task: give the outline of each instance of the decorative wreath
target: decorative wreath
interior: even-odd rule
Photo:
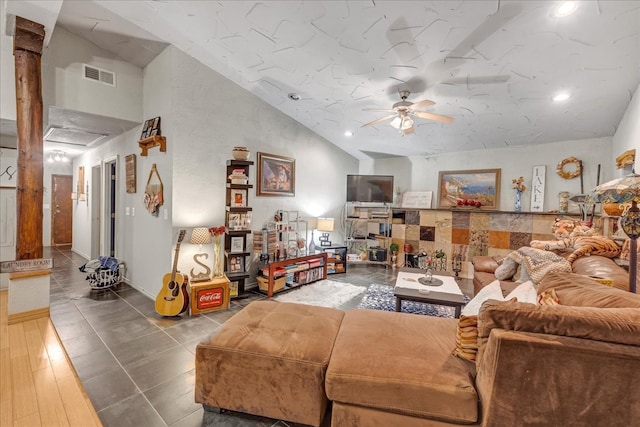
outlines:
[[[563,160],[557,165],[556,172],[559,176],[565,179],[572,179],[577,177],[581,175],[582,171],[582,162],[578,159],[574,157],[570,157]],[[565,171],[564,169],[567,164],[575,164],[575,171]]]

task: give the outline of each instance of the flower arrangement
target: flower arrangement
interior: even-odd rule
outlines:
[[[213,227],[209,227],[208,230],[211,235],[215,237],[224,234],[226,230],[225,226],[223,225],[224,226]]]
[[[521,192],[523,192],[526,190],[526,186],[523,184],[524,180],[524,179],[521,175],[518,179],[514,179],[512,180],[512,184],[514,184],[514,186],[513,188]]]

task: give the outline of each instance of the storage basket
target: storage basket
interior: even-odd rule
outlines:
[[[286,281],[286,276],[282,276],[282,277],[274,279],[274,283],[273,292],[279,291],[284,288]],[[257,278],[260,291],[268,292],[268,278],[259,276]]]
[[[119,283],[124,279],[125,269],[125,263],[112,257],[101,257],[97,260],[93,260],[88,262],[80,268],[80,271],[87,273],[86,279],[92,289],[107,289]]]

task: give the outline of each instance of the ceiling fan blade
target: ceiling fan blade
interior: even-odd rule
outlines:
[[[435,105],[435,102],[428,100],[424,99],[426,100],[419,101],[415,103],[408,107],[415,110],[416,109],[417,109],[433,105]]]
[[[378,119],[363,125],[360,127],[364,127],[371,126],[396,117],[398,115],[394,114],[392,115],[391,115],[384,117]]]
[[[447,116],[436,114],[425,112],[414,112],[414,113],[417,117],[429,119],[442,122],[449,123],[453,122],[454,118]]]

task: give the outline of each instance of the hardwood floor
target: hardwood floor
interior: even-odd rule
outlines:
[[[0,427],[19,426],[80,426],[85,427],[102,425],[71,364],[52,324],[48,317],[9,325],[7,321],[8,291],[0,291]]]

